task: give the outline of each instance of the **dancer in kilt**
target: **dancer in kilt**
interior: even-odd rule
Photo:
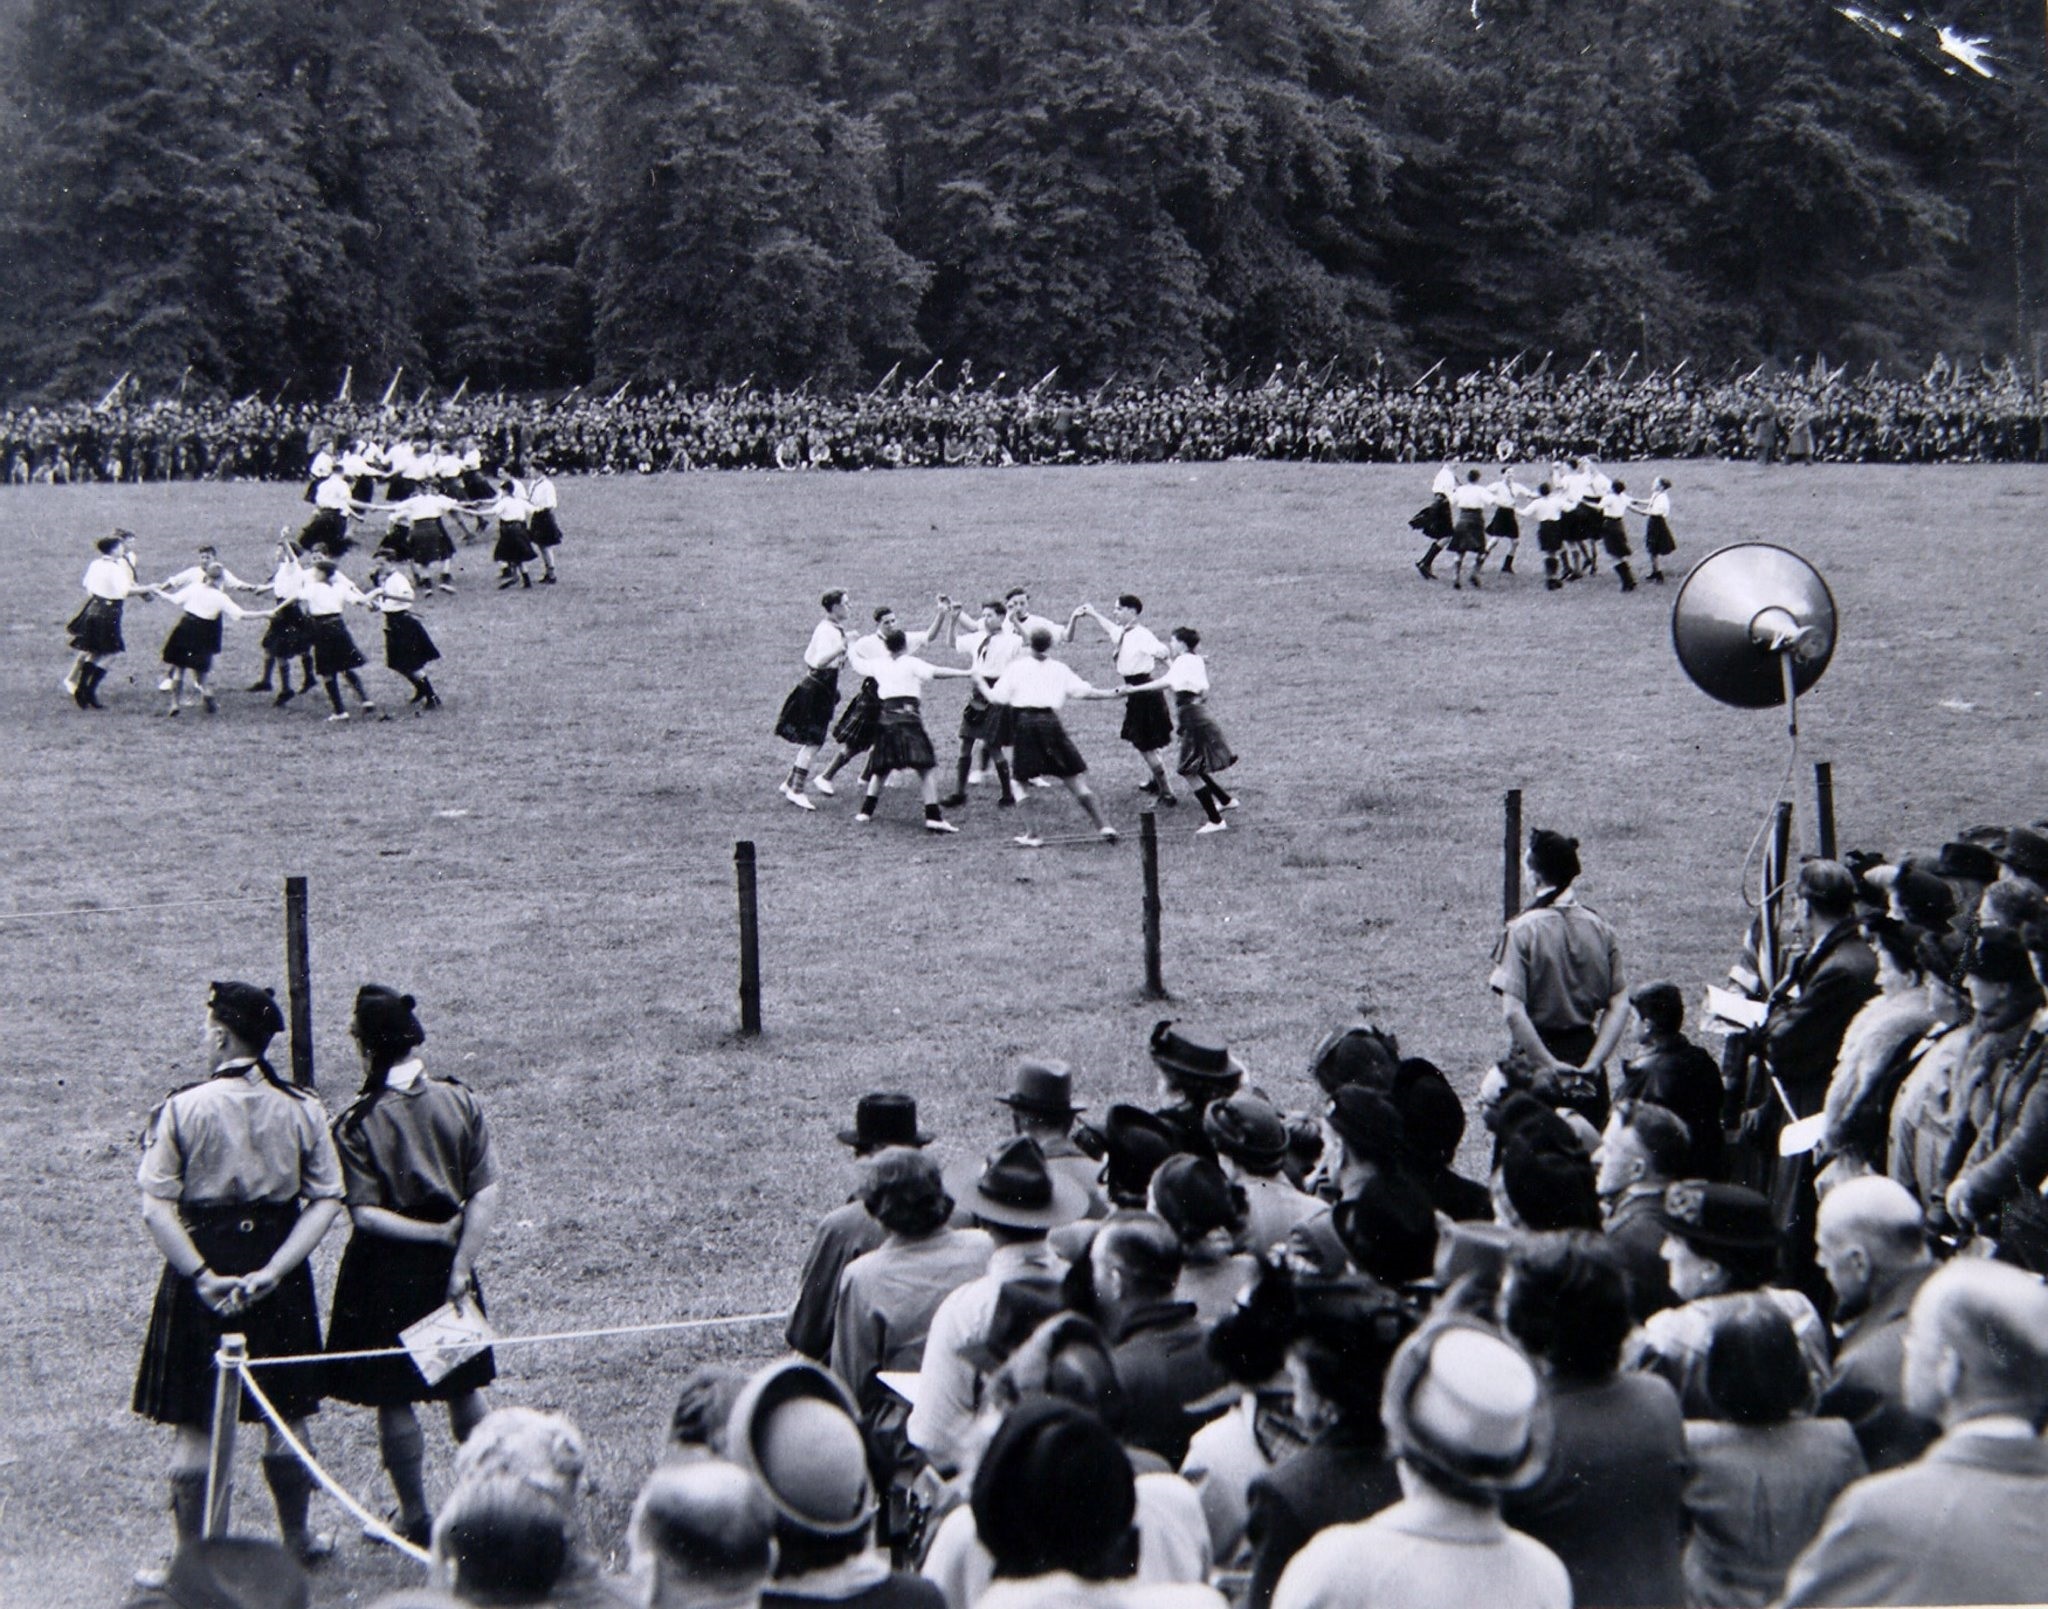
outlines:
[[[849,610],[845,589],[833,588],[821,596],[820,603],[825,618],[816,624],[804,654],[805,675],[785,699],[774,730],[776,736],[797,746],[797,753],[779,792],[793,804],[808,811],[816,808],[805,795],[810,760],[829,735],[833,713],[838,703],[840,670],[847,657],[849,643],[844,627]]]
[[[998,807],[1012,807],[1016,802],[1015,787],[1008,755],[1012,718],[1008,708],[992,703],[987,692],[1022,647],[1022,640],[1008,625],[1005,604],[990,599],[981,606],[979,627],[965,637],[956,637],[956,645],[972,659],[971,693],[961,712],[955,790],[941,802],[948,809],[965,806],[969,783],[982,777],[981,767],[992,759],[999,786]]]
[[[280,708],[295,696],[291,683],[290,661],[296,657],[301,662],[302,684],[298,691],[310,691],[315,683],[310,625],[299,601],[307,576],[295,546],[285,535],[278,545],[276,565],[268,589],[277,600],[261,643],[265,658],[261,679],[246,690],[254,692],[271,691],[273,668],[281,684],[274,704]]]
[[[829,797],[836,793],[832,778],[856,756],[868,752],[878,736],[881,700],[877,690],[878,670],[889,662],[890,654],[884,642],[891,631],[905,636],[908,651],[914,654],[951,625],[953,616],[950,600],[940,597],[938,611],[929,630],[901,634],[894,608],[884,604],[873,609],[874,631],[852,640],[847,646],[847,661],[862,678],[862,684],[832,727],[831,734],[839,746],[832,759],[811,785]]]
[[[1630,508],[1646,517],[1645,548],[1650,558],[1649,581],[1661,584],[1667,579],[1659,561],[1676,553],[1676,544],[1669,522],[1671,482],[1660,476],[1653,480],[1651,496],[1646,500],[1630,500]]]
[[[1220,812],[1235,807],[1237,801],[1216,779],[1216,774],[1236,763],[1237,757],[1205,705],[1209,684],[1205,661],[1199,654],[1200,634],[1194,627],[1176,627],[1169,640],[1171,660],[1166,672],[1143,688],[1129,686],[1118,691],[1132,698],[1149,689],[1161,689],[1172,692],[1179,724],[1180,742],[1178,772],[1195,783],[1195,796],[1209,818],[1197,831],[1198,836],[1224,831],[1227,825]]]
[[[365,715],[376,709],[356,672],[367,662],[355,643],[341,614],[346,602],[366,603],[365,595],[344,575],[338,572],[334,559],[323,555],[314,560],[299,597],[311,633],[315,670],[327,693],[332,709],[329,722],[348,720],[337,681],[345,680],[360,700]]]
[[[1054,635],[1042,625],[1033,628],[1027,640],[1028,654],[1012,661],[989,691],[992,701],[1013,711],[1015,766],[1017,779],[1026,783],[1039,776],[1055,778],[1065,786],[1106,841],[1115,841],[1119,835],[1106,821],[1086,780],[1086,763],[1066,733],[1059,712],[1068,698],[1097,699],[1127,696],[1136,689],[1097,689],[1062,662],[1049,657]],[[1027,831],[1016,841],[1035,847],[1042,839]]]
[[[891,770],[908,769],[919,775],[927,831],[954,834],[958,829],[943,818],[934,774],[935,756],[920,714],[923,685],[934,679],[965,679],[973,674],[968,670],[934,666],[910,653],[908,636],[892,624],[882,634],[881,642],[889,657],[873,668],[875,691],[879,704],[864,797],[854,820],[864,824],[872,821],[882,788]]]
[[[68,640],[76,656],[63,684],[80,709],[102,709],[95,691],[106,676],[108,661],[126,650],[121,627],[123,606],[128,596],[155,596],[137,581],[131,533],[119,529],[96,543],[98,555],[86,568],[82,581],[88,600],[68,624]]]
[[[486,511],[498,521],[498,532],[492,557],[500,567],[498,585],[501,590],[517,585],[530,588],[533,584],[524,567],[538,555],[530,534],[533,506],[520,482],[508,475],[499,495]]]
[[[350,517],[358,511],[358,501],[368,501],[359,494],[352,495],[350,481],[337,470],[319,482],[314,492],[315,512],[301,531],[297,544],[303,548],[314,548],[338,559],[354,545],[348,530]]]
[[[1625,593],[1635,591],[1637,586],[1630,562],[1632,552],[1624,517],[1633,504],[1626,494],[1625,482],[1613,479],[1601,496],[1599,502],[1599,527],[1603,546],[1615,563],[1614,567],[1620,582],[1620,590]]]
[[[371,572],[373,586],[365,601],[383,615],[385,630],[385,660],[387,667],[405,679],[414,688],[409,704],[417,706],[416,715],[442,706],[424,667],[441,658],[438,648],[413,611],[415,596],[412,582],[401,569],[379,567]]]
[[[252,1359],[319,1353],[321,1338],[308,1259],[340,1210],[344,1183],[324,1112],[316,1097],[281,1080],[263,1053],[284,1022],[270,992],[244,982],[213,983],[208,1002],[209,1078],[170,1094],[151,1116],[138,1175],[144,1223],[166,1264],[159,1282],[132,1402],[135,1413],[177,1429],[170,1479],[171,1506],[179,1542],[201,1535],[214,1384],[213,1358],[224,1332],[243,1334]],[[303,1560],[322,1557],[333,1547],[307,1524],[313,1479],[273,1430],[262,1464],[284,1540]],[[295,1365],[258,1371],[258,1381],[301,1442],[322,1394],[318,1368]],[[239,1412],[242,1422],[258,1422],[261,1413],[243,1392]]]
[[[222,617],[227,614],[238,620],[265,616],[270,612],[245,609],[233,602],[225,591],[226,576],[221,565],[210,561],[201,568],[199,579],[171,594],[168,600],[180,606],[180,618],[165,641],[160,657],[168,669],[169,717],[179,715],[185,678],[189,676],[200,695],[207,715],[217,714],[218,705],[207,679],[222,645]]]
[[[1159,804],[1170,807],[1179,803],[1165,772],[1163,753],[1173,738],[1173,721],[1164,691],[1154,688],[1141,693],[1134,691],[1126,699],[1120,737],[1138,751],[1152,775],[1140,790],[1156,794]],[[1089,614],[1104,630],[1115,644],[1115,667],[1123,682],[1134,689],[1151,682],[1169,651],[1140,621],[1143,605],[1138,595],[1127,593],[1119,596],[1113,619],[1105,617],[1090,604],[1082,604],[1076,614]]]
[[[554,484],[541,465],[536,464],[533,478],[528,486],[527,494],[533,510],[530,526],[531,538],[543,565],[541,584],[557,584],[557,575],[554,551],[562,542],[563,534],[557,517],[558,497]]]
[[[1449,546],[1454,558],[1454,591],[1464,587],[1465,561],[1469,555],[1473,560],[1471,586],[1480,587],[1479,572],[1488,549],[1484,523],[1486,511],[1493,505],[1492,495],[1481,482],[1481,472],[1475,467],[1467,471],[1466,480],[1450,493],[1450,502],[1453,513],[1453,528]]]
[[[375,984],[358,990],[352,1027],[365,1075],[359,1096],[333,1127],[353,1230],[337,1276],[326,1350],[334,1354],[395,1348],[404,1329],[448,1303],[484,1305],[474,1268],[497,1214],[499,1189],[488,1127],[474,1095],[458,1080],[429,1076],[415,1050],[425,1038],[412,997]],[[378,1409],[380,1453],[400,1504],[396,1530],[423,1547],[433,1526],[423,1483],[424,1434],[414,1404],[427,1401],[446,1402],[454,1439],[463,1442],[488,1410],[483,1390],[495,1376],[495,1360],[488,1349],[429,1387],[409,1356],[336,1359],[327,1366],[329,1396]]]

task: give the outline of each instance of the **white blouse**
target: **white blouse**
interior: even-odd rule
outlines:
[[[903,698],[920,699],[924,685],[935,678],[937,668],[907,652],[902,655],[891,657],[868,672],[877,682],[877,696],[882,699]]]
[[[1034,655],[1015,659],[1003,672],[990,691],[992,701],[1020,709],[1060,710],[1069,697],[1090,691],[1090,684],[1064,662]]]
[[[1115,668],[1120,676],[1149,676],[1159,660],[1166,656],[1167,649],[1142,623],[1134,623],[1122,630],[1115,643]]]
[[[1167,686],[1171,691],[1205,694],[1210,686],[1204,659],[1196,653],[1185,652],[1171,662],[1166,673]]]
[[[814,670],[823,669],[844,657],[848,647],[846,635],[838,624],[828,619],[821,621],[816,625],[804,654],[804,662],[807,668]]]

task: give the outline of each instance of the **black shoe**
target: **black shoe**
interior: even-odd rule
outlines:
[[[998,808],[1014,808],[1017,802],[1006,788],[1001,793],[997,801]]]
[[[1504,575],[1514,574],[1514,561],[1512,555],[1504,560],[1500,567],[1500,573]]]
[[[1555,578],[1550,578],[1545,581],[1545,586],[1547,590],[1562,590],[1564,585],[1562,580]]]
[[[74,703],[82,710],[97,707],[92,700],[89,685],[82,679],[73,692]]]
[[[1480,589],[1481,583],[1479,575],[1476,572],[1470,579],[1470,584],[1475,590]]]
[[[539,584],[546,585],[550,585],[557,584],[557,578],[555,572],[548,572],[541,577]]]
[[[1149,779],[1137,785],[1137,791],[1148,794],[1156,794],[1160,792],[1160,783],[1155,779]]]
[[[270,679],[266,678],[244,689],[249,692],[271,692],[273,685]]]
[[[1426,561],[1417,560],[1414,567],[1425,580],[1435,579],[1433,569]]]
[[[942,809],[954,809],[962,807],[968,802],[966,794],[957,792],[942,798],[939,802]]]
[[[218,713],[218,706],[216,698],[210,695],[205,695],[202,700],[205,713],[210,716]]]
[[[1178,796],[1170,792],[1161,791],[1158,796],[1157,803],[1161,806],[1170,808],[1177,807],[1180,801]]]
[[[519,577],[522,587],[530,589],[534,584],[533,579],[522,572]]]
[[[519,578],[514,575],[508,574],[500,578],[497,584],[500,590],[508,589],[516,584]]]
[[[422,706],[422,712],[429,710],[435,710],[442,707],[442,702],[437,695],[430,694]]]
[[[273,707],[282,708],[292,700],[297,695],[287,686],[277,694],[273,701]]]

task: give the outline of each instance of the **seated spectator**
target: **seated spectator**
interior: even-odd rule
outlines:
[[[1629,1282],[1631,1310],[1637,1324],[1674,1303],[1661,1247],[1666,1237],[1662,1216],[1663,1194],[1691,1149],[1685,1124],[1663,1108],[1645,1100],[1624,1100],[1616,1105],[1594,1158],[1597,1190],[1602,1203],[1605,1236],[1620,1260]]]
[[[1835,1359],[1817,1411],[1849,1421],[1873,1473],[1914,1460],[1937,1437],[1939,1426],[1904,1407],[1902,1366],[1905,1323],[1912,1301],[1934,1268],[1918,1206],[1902,1187],[1886,1178],[1866,1177],[1842,1182],[1820,1199],[1816,1258],[1834,1293]]]
[[[1376,1027],[1361,1023],[1343,1026],[1328,1033],[1309,1056],[1309,1074],[1325,1096],[1334,1096],[1341,1087],[1356,1085],[1389,1094],[1397,1076],[1400,1054],[1396,1037]]]
[[[1500,1301],[1501,1325],[1535,1360],[1547,1387],[1554,1431],[1550,1462],[1535,1484],[1505,1497],[1502,1513],[1508,1524],[1552,1549],[1570,1574],[1575,1602],[1589,1606],[1668,1606],[1681,1602],[1679,1559],[1685,1456],[1682,1416],[1675,1393],[1661,1378],[1618,1372],[1622,1344],[1632,1326],[1628,1282],[1619,1258],[1597,1233],[1529,1236],[1512,1249]]]
[[[754,1609],[775,1563],[774,1513],[758,1483],[741,1468],[709,1456],[684,1466],[657,1468],[636,1499],[627,1531],[635,1579],[644,1585],[646,1609]]]
[[[551,1491],[521,1477],[503,1472],[466,1478],[451,1493],[434,1525],[432,1547],[434,1580],[465,1604],[482,1606],[548,1604],[572,1554],[574,1523]]]
[[[1202,1124],[1208,1106],[1235,1093],[1243,1081],[1244,1068],[1219,1036],[1169,1020],[1156,1022],[1147,1045],[1158,1074],[1158,1095],[1169,1098],[1169,1104],[1154,1113],[1173,1133],[1176,1149],[1213,1160],[1213,1151]]]
[[[1722,1114],[1724,1095],[1719,1066],[1713,1057],[1683,1034],[1684,995],[1675,984],[1661,980],[1638,987],[1629,997],[1639,1023],[1637,1055],[1624,1060],[1616,1101],[1649,1101],[1671,1112],[1685,1127],[1688,1138],[1687,1157],[1671,1176],[1719,1180],[1723,1174]]]
[[[998,1103],[1010,1109],[1014,1134],[1035,1139],[1052,1170],[1068,1174],[1089,1192],[1089,1218],[1105,1216],[1108,1207],[1098,1188],[1099,1162],[1083,1151],[1072,1136],[1076,1119],[1085,1108],[1073,1104],[1073,1075],[1066,1062],[1050,1059],[1027,1059],[1016,1064],[1009,1093],[996,1097]]]
[[[1683,1556],[1687,1601],[1695,1605],[1756,1609],[1776,1599],[1790,1563],[1816,1532],[1836,1495],[1864,1472],[1863,1460],[1847,1425],[1839,1419],[1811,1417],[1811,1382],[1790,1324],[1776,1307],[1755,1302],[1731,1315],[1713,1334],[1704,1375],[1712,1416],[1688,1420],[1684,1431],[1692,1468],[1684,1497],[1690,1531]]]
[[[1791,1568],[1782,1600],[1788,1605],[2002,1604],[2039,1601],[2042,1559],[2048,1556],[2048,1450],[2037,1431],[2048,1411],[2048,1292],[2034,1276],[1995,1262],[1959,1258],[1930,1276],[1911,1306],[1905,1347],[1907,1407],[1940,1423],[1944,1433],[1917,1461],[1855,1483],[1835,1502],[1819,1534]]]
[[[1321,1122],[1323,1149],[1318,1171],[1329,1200],[1356,1194],[1365,1181],[1377,1174],[1400,1174],[1409,1170],[1406,1138],[1400,1114],[1386,1095],[1366,1085],[1346,1085],[1331,1095]]]
[[[1376,1609],[1425,1604],[1485,1605],[1490,1609],[1570,1609],[1570,1577],[1555,1553],[1508,1527],[1499,1514],[1502,1496],[1534,1483],[1548,1461],[1548,1412],[1535,1370],[1515,1347],[1490,1329],[1462,1318],[1430,1325],[1403,1343],[1389,1368],[1381,1415],[1397,1465],[1404,1499],[1360,1523],[1330,1527],[1314,1537],[1288,1565],[1273,1596],[1274,1609]]]
[[[1662,1213],[1666,1235],[1663,1251],[1673,1292],[1680,1305],[1653,1314],[1630,1339],[1625,1349],[1625,1367],[1659,1373],[1675,1388],[1688,1417],[1712,1417],[1712,1406],[1705,1387],[1705,1361],[1716,1327],[1760,1300],[1779,1307],[1793,1327],[1816,1392],[1828,1369],[1828,1337],[1816,1310],[1805,1295],[1771,1285],[1779,1260],[1779,1238],[1768,1199],[1744,1187],[1683,1181],[1666,1189]]]
[[[1204,1114],[1204,1127],[1226,1177],[1246,1196],[1243,1248],[1257,1256],[1271,1251],[1298,1222],[1322,1209],[1319,1200],[1295,1187],[1283,1168],[1289,1153],[1289,1130],[1279,1111],[1258,1091],[1243,1091],[1211,1105]]]
[[[1152,1175],[1162,1163],[1179,1149],[1174,1130],[1158,1116],[1133,1105],[1117,1104],[1108,1110],[1102,1135],[1104,1162],[1102,1184],[1112,1209],[1143,1210]]]
[[[562,1415],[509,1406],[488,1413],[457,1450],[454,1471],[457,1486],[488,1476],[508,1476],[549,1494],[560,1508],[567,1524],[568,1553],[549,1600],[556,1609],[601,1609],[628,1601],[624,1584],[606,1575],[583,1535],[579,1510],[588,1452],[576,1426]]]
[[[1104,1222],[1091,1247],[1091,1275],[1098,1316],[1113,1345],[1116,1371],[1126,1396],[1125,1439],[1179,1468],[1194,1430],[1226,1406],[1227,1378],[1206,1352],[1207,1327],[1198,1320],[1194,1304],[1174,1299],[1182,1264],[1179,1242],[1168,1225],[1148,1214],[1116,1214]]]
[[[881,1243],[884,1233],[857,1199],[851,1199],[825,1216],[818,1225],[799,1280],[798,1294],[784,1336],[793,1351],[822,1363],[828,1357],[839,1278],[848,1263]],[[864,1095],[857,1102],[853,1126],[839,1131],[838,1140],[852,1149],[856,1159],[865,1159],[888,1146],[924,1147],[933,1137],[919,1128],[915,1099],[905,1093],[877,1092]]]
[[[1210,1325],[1231,1310],[1256,1269],[1256,1258],[1239,1249],[1246,1225],[1248,1204],[1244,1192],[1231,1184],[1217,1163],[1184,1154],[1169,1158],[1154,1174],[1148,1193],[1148,1209],[1172,1229],[1182,1248],[1182,1271],[1173,1293],[1177,1300],[1193,1303],[1199,1322]]]
[[[1485,1221],[1491,1218],[1491,1199],[1485,1185],[1454,1172],[1452,1166],[1465,1130],[1465,1110],[1449,1081],[1433,1063],[1420,1058],[1404,1058],[1397,1067],[1391,1096],[1402,1120],[1410,1158],[1419,1180],[1436,1210],[1456,1221]]]
[[[1362,1520],[1399,1500],[1401,1494],[1380,1416],[1380,1398],[1392,1354],[1415,1328],[1412,1311],[1367,1279],[1295,1282],[1285,1362],[1292,1386],[1293,1416],[1313,1439],[1249,1486],[1246,1537],[1252,1555],[1245,1601],[1249,1609],[1266,1609],[1288,1563],[1314,1535],[1333,1525]]]
[[[1926,991],[1920,951],[1926,930],[1881,916],[1865,923],[1877,960],[1877,995],[1858,1012],[1845,1031],[1824,1100],[1825,1124],[1819,1150],[1830,1159],[1829,1180],[1860,1172],[1881,1172],[1886,1168],[1891,1108],[1909,1065],[1910,1051],[1937,1020]],[[1930,878],[1945,893],[1947,885]]]

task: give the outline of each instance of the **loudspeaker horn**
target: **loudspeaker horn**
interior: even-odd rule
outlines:
[[[1695,685],[1718,701],[1740,708],[1768,708],[1787,702],[1787,666],[1795,694],[1803,694],[1819,681],[1831,659],[1837,636],[1837,610],[1831,593],[1819,572],[1800,555],[1772,543],[1748,542],[1721,548],[1693,567],[1673,604],[1672,638],[1680,664]]]

